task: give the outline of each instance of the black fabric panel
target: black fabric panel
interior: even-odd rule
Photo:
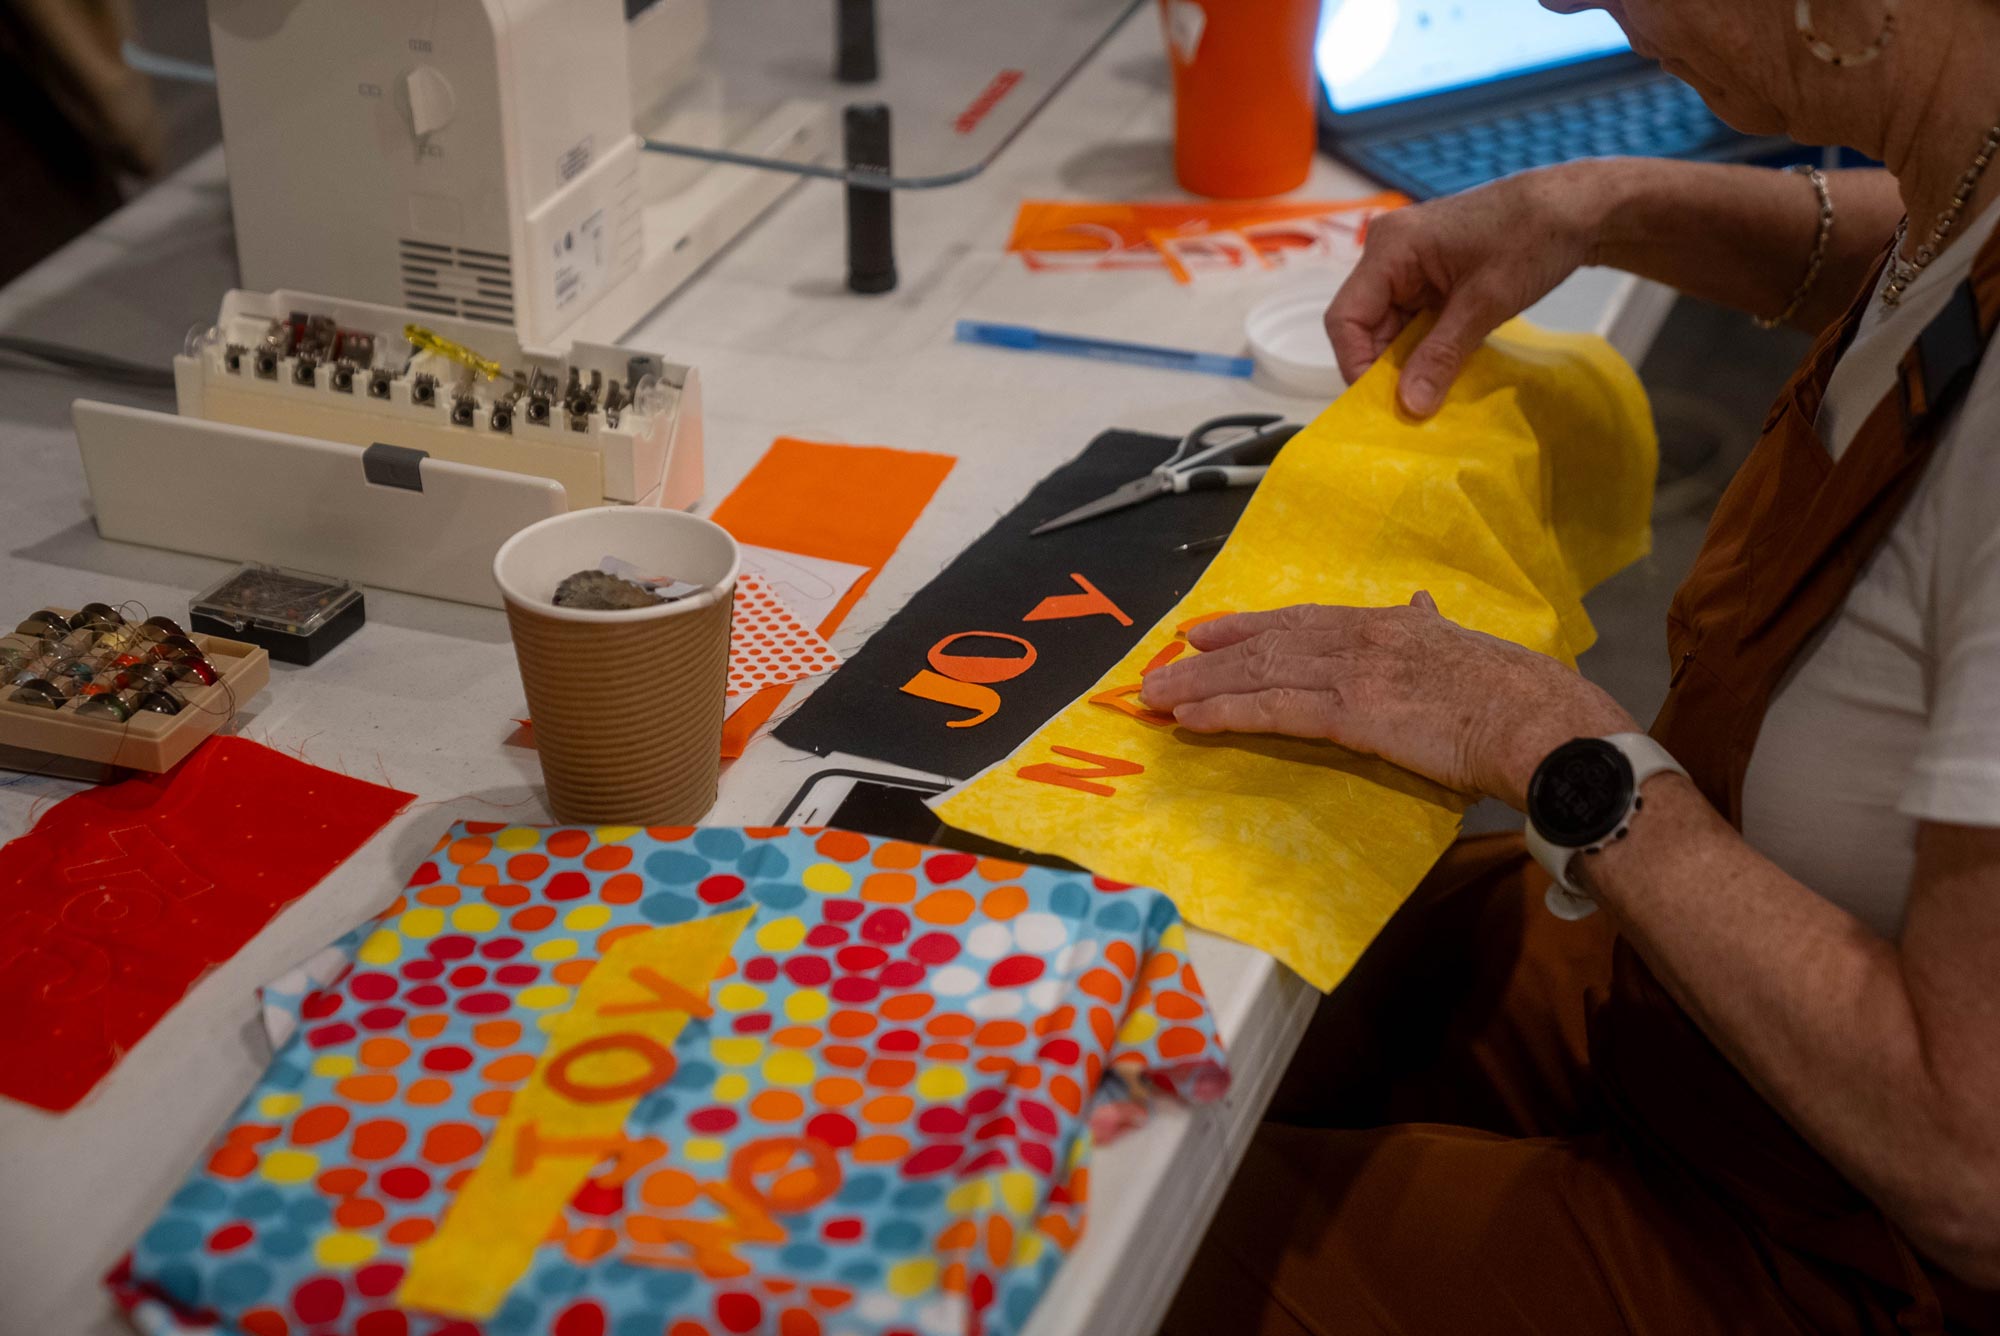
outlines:
[[[1102,496],[1163,462],[1176,442],[1166,437],[1114,430],[1099,435],[1080,456],[1049,476],[925,587],[775,731],[780,741],[821,756],[839,752],[962,779],[1001,759],[1117,662],[1182,597],[1205,569],[1214,552],[1176,553],[1174,547],[1230,532],[1252,493],[1252,488],[1165,496],[1033,539],[1028,531],[1050,518]],[[929,667],[931,649],[946,638],[963,632],[994,632],[1027,640],[1036,652],[1033,665],[1012,679],[988,684],[1001,702],[992,717],[972,727],[950,727],[952,721],[974,718],[974,709],[921,698],[900,689]],[[1024,621],[1047,598],[1084,593],[1071,575],[1081,575],[1131,619],[1129,627],[1103,614],[1071,619]],[[948,655],[1026,658],[1022,645],[999,638],[966,636],[949,647]]]

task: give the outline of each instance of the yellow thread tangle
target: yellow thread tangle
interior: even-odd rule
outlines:
[[[404,334],[407,341],[417,349],[437,355],[478,372],[488,379],[499,379],[504,371],[498,362],[484,357],[464,346],[422,326],[412,323],[405,326]]]

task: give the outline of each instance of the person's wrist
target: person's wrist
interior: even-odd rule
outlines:
[[[1690,797],[1700,804],[1700,792],[1689,777],[1670,770],[1649,776],[1638,785],[1637,795],[1646,808],[1630,822],[1628,837],[1605,844],[1597,854],[1572,860],[1569,871],[1572,879],[1598,901],[1614,905],[1614,888],[1620,884],[1621,870],[1628,864],[1639,865],[1658,856],[1658,850],[1686,840],[1689,807],[1680,800]]]
[[[1534,774],[1544,760],[1560,746],[1577,738],[1604,737],[1619,733],[1643,731],[1628,713],[1606,697],[1581,703],[1573,712],[1538,714],[1523,721],[1502,748],[1495,781],[1486,786],[1490,794],[1519,811],[1526,812],[1527,793]]]
[[[1621,158],[1584,159],[1551,169],[1568,174],[1564,194],[1572,207],[1571,224],[1578,229],[1583,265],[1619,267],[1618,254],[1637,234],[1649,212],[1644,200],[1656,166],[1649,158]]]

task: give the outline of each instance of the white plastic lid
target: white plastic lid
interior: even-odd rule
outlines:
[[[1282,293],[1255,306],[1245,318],[1245,331],[1256,365],[1257,379],[1272,390],[1327,402],[1338,396],[1346,387],[1324,328],[1324,313],[1338,286],[1321,283]]]

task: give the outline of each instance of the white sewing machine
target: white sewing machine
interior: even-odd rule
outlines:
[[[707,0],[207,0],[243,287],[302,290],[509,328],[525,349],[555,353],[572,338],[612,344],[787,190],[798,178],[784,172],[712,164],[643,151],[641,134],[721,115],[705,89],[700,57],[708,31]],[[730,138],[746,157],[810,161],[828,148],[831,120],[823,102],[786,101]]]

